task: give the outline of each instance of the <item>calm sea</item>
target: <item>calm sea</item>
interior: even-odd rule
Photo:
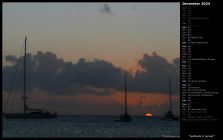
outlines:
[[[90,137],[90,138],[94,137],[97,138],[101,137],[106,138],[118,138],[122,137],[129,138],[134,137],[138,138],[153,137],[179,137],[180,133],[180,121],[163,121],[158,117],[154,117],[149,119],[145,117],[133,117],[131,122],[126,123],[122,122],[114,122],[120,117],[116,116],[62,116],[57,118],[51,119],[26,119],[28,120],[20,119],[7,119],[3,128],[3,137],[17,137],[21,138],[25,137],[34,138],[48,138],[46,137],[53,138],[78,138],[82,137],[86,138]]]

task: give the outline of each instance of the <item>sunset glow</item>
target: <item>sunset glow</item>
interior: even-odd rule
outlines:
[[[144,115],[147,117],[152,117],[153,116],[152,113],[148,113]]]
[[[46,92],[38,89],[33,89],[35,90],[28,92],[31,96],[30,100],[32,101],[32,107],[44,107],[53,111],[61,112],[59,114],[73,114],[75,111],[75,114],[101,114],[101,115],[105,114],[109,114],[113,115],[118,114],[123,110],[124,92],[115,92],[105,96],[98,95],[89,93],[83,94],[72,95],[72,92],[68,95],[64,96],[59,95],[55,96],[56,95],[50,95]],[[156,114],[162,114],[161,108],[168,105],[169,100],[168,95],[165,95],[156,93],[128,93],[128,109],[131,114],[138,115],[150,115],[146,117]],[[22,110],[21,106],[22,102],[20,96],[16,94],[15,99],[15,106],[12,111],[18,112]],[[5,105],[6,97],[8,97],[3,92],[3,105]],[[174,102],[179,100],[179,96],[173,96],[173,100]],[[149,110],[154,113],[149,113],[143,114]]]
[[[179,12],[180,8],[178,3],[108,3],[110,12],[105,13],[99,9],[103,8],[104,3],[3,3],[3,42],[2,46],[3,80],[3,102],[5,103],[9,94],[10,86],[12,82],[16,64],[19,63],[19,59],[25,36],[27,36],[27,53],[30,56],[26,58],[27,68],[26,85],[27,83],[27,95],[32,100],[28,100],[33,108],[37,107],[44,108],[64,114],[107,114],[118,115],[123,111],[125,87],[124,84],[124,73],[127,72],[127,97],[128,111],[130,114],[143,116],[147,111],[152,112],[151,115],[163,114],[168,108],[169,103],[168,84],[168,76],[171,71],[173,87],[172,87],[174,110],[179,112],[179,73],[174,73],[180,70],[179,64],[180,60],[180,16]],[[22,107],[21,93],[15,95],[15,101],[14,111],[22,111]],[[23,91],[22,85],[18,90]]]

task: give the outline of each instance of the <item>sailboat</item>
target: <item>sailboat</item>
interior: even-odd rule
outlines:
[[[169,75],[169,93],[170,93],[169,97],[170,103],[169,110],[166,114],[165,112],[164,116],[160,119],[165,120],[178,120],[179,118],[179,117],[175,115],[172,111],[172,99],[171,95],[172,97],[171,92],[171,79]]]
[[[52,113],[46,110],[42,109],[37,109],[29,108],[27,104],[27,101],[28,97],[26,95],[26,47],[27,37],[25,37],[25,41],[24,58],[24,64],[23,69],[24,75],[23,79],[24,83],[23,88],[24,92],[22,93],[24,93],[22,98],[23,102],[23,112],[21,113],[3,113],[3,115],[4,115],[6,119],[41,119],[45,118],[43,119],[53,118],[57,117],[57,113]]]
[[[118,120],[114,120],[117,122],[131,122],[132,118],[131,117],[127,112],[127,94],[126,81],[126,72],[125,75],[125,99],[124,110],[124,114],[122,114],[120,115],[120,119]]]

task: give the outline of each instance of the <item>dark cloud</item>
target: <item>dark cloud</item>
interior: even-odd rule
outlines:
[[[100,12],[107,14],[112,14],[113,12],[112,13],[111,8],[108,4],[104,4],[102,9],[100,9]]]
[[[79,94],[83,93],[103,95],[110,94],[116,90],[123,91],[124,87],[124,76],[125,70],[114,66],[112,63],[102,60],[96,59],[92,61],[87,61],[83,58],[79,59],[77,63],[68,62],[64,62],[63,59],[59,59],[56,55],[50,52],[45,53],[38,51],[36,55],[27,54],[27,88],[30,89],[36,87],[46,91],[50,94],[59,94],[63,95],[74,94]],[[147,92],[168,93],[168,78],[170,74],[172,81],[172,86],[173,94],[179,94],[179,80],[180,73],[179,62],[179,58],[175,59],[171,65],[165,58],[158,55],[154,52],[151,56],[147,54],[144,55],[143,58],[138,60],[138,64],[142,67],[143,71],[137,71],[134,77],[127,71],[127,85],[128,91],[141,92]],[[16,64],[9,66],[3,67],[3,86],[4,90],[9,90],[11,84],[13,80],[13,75],[19,65],[19,60]],[[20,71],[20,80],[24,74],[22,72],[23,68],[21,66]],[[20,64],[21,65],[23,61],[23,57],[22,56]]]
[[[153,51],[152,55],[144,54],[143,58],[139,60],[138,59],[138,64],[142,67],[143,71],[137,71],[135,75],[130,81],[129,85],[130,90],[144,92],[161,92],[165,93],[169,91],[169,83],[168,85],[169,80],[168,80],[170,75],[171,79],[172,90],[174,94],[179,94],[180,83],[179,79],[180,73],[179,71],[180,67],[179,63],[179,59],[175,59],[173,64],[170,64],[165,58],[158,55],[154,52]]]
[[[6,62],[12,63],[13,64],[17,63],[18,59],[15,55],[7,55],[5,58]]]
[[[78,83],[88,85],[90,85],[101,88],[110,88],[119,89],[122,87],[120,86],[123,81],[123,76],[124,70],[121,69],[116,67],[111,63],[101,60],[95,59],[93,62],[87,61],[83,58],[82,58],[75,64],[68,63],[61,72],[60,75],[60,76],[62,79],[66,79],[73,83]]]

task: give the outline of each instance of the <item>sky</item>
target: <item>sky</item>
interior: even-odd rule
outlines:
[[[175,66],[178,64],[180,53],[180,7],[179,3],[3,3],[3,22],[2,27],[3,49],[3,90],[5,97],[9,94],[9,86],[12,79],[12,73],[15,68],[22,48],[24,44],[24,39],[27,35],[27,52],[30,53],[30,64],[32,67],[29,73],[35,75],[30,82],[30,93],[32,96],[32,105],[40,106],[44,104],[44,107],[56,111],[69,114],[115,114],[120,113],[121,98],[123,94],[123,71],[127,71],[130,85],[129,94],[130,113],[135,114],[142,114],[148,111],[151,111],[158,115],[163,113],[168,103],[168,96],[166,87],[168,88],[168,80],[168,74],[171,73],[174,84],[173,88],[175,93],[173,98],[177,105],[179,101],[179,75],[173,72],[179,69]],[[91,112],[87,112],[88,108],[93,108]],[[82,106],[78,109],[74,106]],[[57,109],[54,108],[55,104],[57,104]],[[70,106],[73,110],[69,110]]]

